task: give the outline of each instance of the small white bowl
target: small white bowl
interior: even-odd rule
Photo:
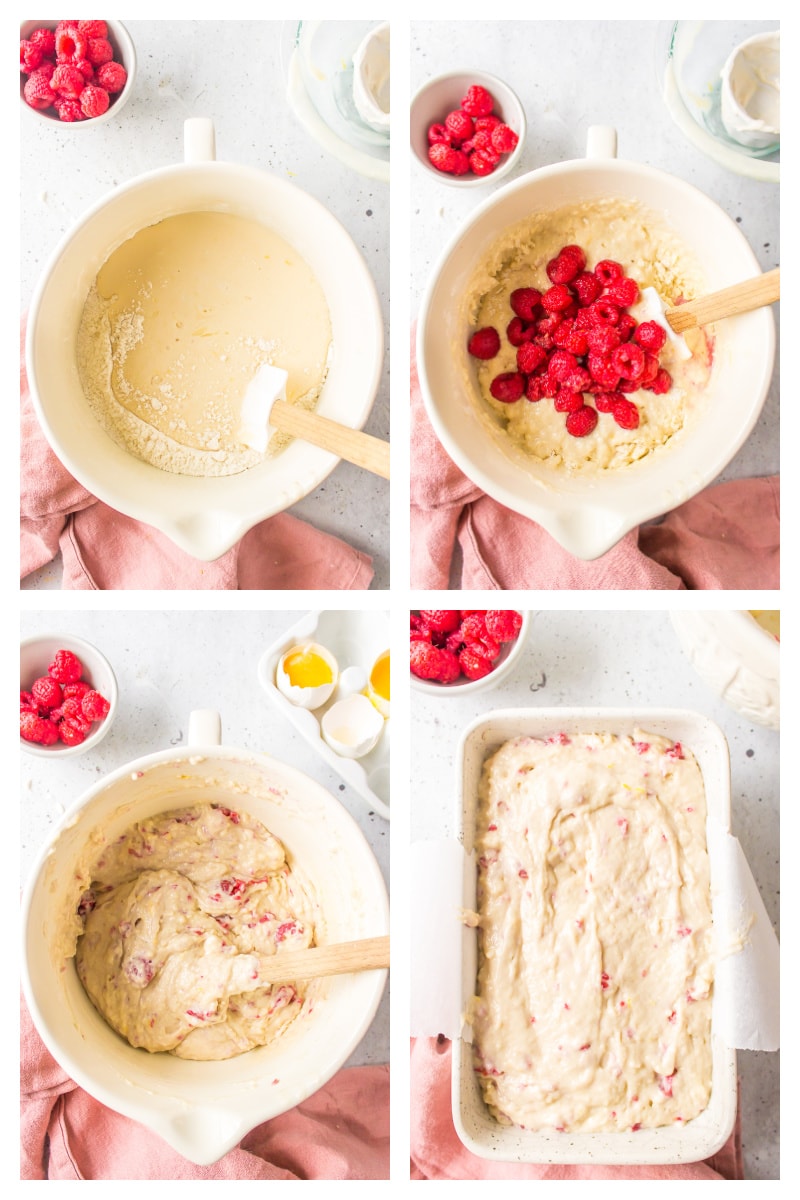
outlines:
[[[76,757],[96,747],[110,730],[118,708],[118,688],[114,671],[105,656],[91,643],[72,635],[55,633],[27,638],[20,642],[20,691],[28,691],[35,680],[48,675],[48,667],[59,649],[69,650],[81,660],[84,668],[82,679],[106,698],[110,705],[109,711],[102,721],[94,723],[91,732],[82,743],[69,747],[60,741],[48,746],[20,739],[20,747],[31,754],[43,757]]]
[[[463,676],[451,683],[442,683],[422,679],[410,673],[411,684],[414,689],[429,695],[459,697],[492,688],[509,675],[518,661],[530,628],[532,612],[522,611],[522,624],[518,637],[512,642],[503,643],[500,655],[496,661],[494,668],[488,675],[476,680],[471,680]]]
[[[133,41],[125,26],[120,21],[106,20],[108,39],[114,50],[114,60],[125,68],[127,75],[125,86],[120,93],[110,97],[110,104],[105,113],[99,116],[72,122],[61,121],[54,109],[41,110],[32,108],[25,100],[23,93],[28,76],[22,73],[20,77],[20,97],[22,108],[39,119],[67,130],[94,126],[112,119],[117,116],[131,94],[137,66],[137,59]],[[43,28],[55,29],[59,22],[50,20],[39,21],[31,20],[20,22],[20,40],[27,40],[36,29]]]
[[[516,93],[505,82],[490,74],[479,70],[450,72],[433,78],[418,91],[412,100],[410,114],[410,136],[412,152],[424,170],[439,181],[456,187],[467,188],[489,185],[508,175],[521,157],[527,127],[524,109]],[[448,113],[460,108],[461,101],[469,87],[476,84],[485,87],[495,99],[494,113],[518,135],[518,142],[513,152],[504,156],[491,174],[484,176],[470,174],[455,176],[438,170],[429,162],[427,130],[432,123],[443,122]]]

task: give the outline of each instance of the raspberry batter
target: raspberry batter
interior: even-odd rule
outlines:
[[[479,865],[480,966],[473,1012],[475,1064],[487,1105],[498,1121],[531,1129],[553,1128],[570,1131],[627,1130],[689,1121],[708,1105],[711,1080],[711,916],[703,781],[696,761],[678,745],[638,730],[633,737],[590,735],[509,741],[484,764],[475,842]]]
[[[209,804],[172,811],[134,825],[100,852],[90,870],[91,888],[83,895],[78,912],[84,926],[75,951],[78,974],[92,1002],[108,1023],[134,1046],[191,1059],[225,1059],[272,1041],[301,1013],[305,997],[305,984],[263,985],[259,980],[259,958],[314,944],[315,905],[287,861],[283,846],[263,825],[242,813]]]
[[[144,228],[117,248],[103,265],[85,303],[78,338],[78,360],[81,383],[94,414],[115,441],[146,462],[174,473],[194,475],[229,475],[261,462],[263,455],[245,446],[240,433],[240,415],[245,389],[262,364],[269,363],[288,371],[287,401],[311,408],[316,403],[326,374],[331,338],[329,311],[321,287],[302,257],[274,232],[258,222],[219,212],[188,212]],[[283,443],[275,436],[269,449],[273,452]]]

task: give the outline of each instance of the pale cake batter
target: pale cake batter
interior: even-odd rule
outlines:
[[[611,1131],[679,1124],[696,1117],[708,1104],[711,1085],[710,1021],[712,976],[710,884],[705,835],[706,804],[701,770],[689,752],[661,737],[636,731],[630,736],[560,734],[545,741],[527,736],[508,742],[486,762],[481,783],[476,842],[480,955],[477,995],[473,1003],[474,1060],[486,1103],[499,1122],[536,1130]]]
[[[259,222],[220,212],[192,212],[170,217],[143,229],[118,247],[104,263],[86,300],[78,337],[78,363],[82,386],[96,417],[117,443],[150,464],[183,475],[223,475],[236,473],[262,460],[263,454],[244,445],[239,426],[244,392],[261,364],[268,363],[288,371],[286,395],[289,402],[313,408],[325,379],[331,342],[330,318],[323,291],[305,260],[277,234]],[[268,452],[278,450],[285,441],[273,436]]]
[[[225,1059],[274,1040],[303,1010],[309,983],[263,984],[259,977],[259,957],[312,946],[319,917],[316,903],[286,856],[283,845],[261,824],[241,811],[206,804],[176,810],[139,822],[97,852],[84,877],[91,880],[78,905],[76,963],[79,976],[93,1004],[112,1027],[134,1046],[193,1059]]]

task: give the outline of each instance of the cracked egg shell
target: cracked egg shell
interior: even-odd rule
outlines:
[[[324,714],[321,721],[321,729],[324,740],[332,750],[343,757],[357,759],[369,753],[376,744],[383,730],[384,719],[364,693],[358,693],[336,702]]]
[[[292,646],[280,658],[276,672],[276,687],[291,703],[309,710],[316,710],[329,700],[337,685],[339,673],[338,664],[331,652],[319,644],[311,642]]]

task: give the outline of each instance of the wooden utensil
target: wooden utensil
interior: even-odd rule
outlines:
[[[753,310],[775,302],[780,298],[780,267],[706,296],[695,299],[674,307],[665,307],[663,316],[673,331],[679,334],[690,328],[706,325],[716,320]]]
[[[366,970],[389,968],[389,935],[281,953],[271,956],[259,958],[259,985],[307,979]]]

